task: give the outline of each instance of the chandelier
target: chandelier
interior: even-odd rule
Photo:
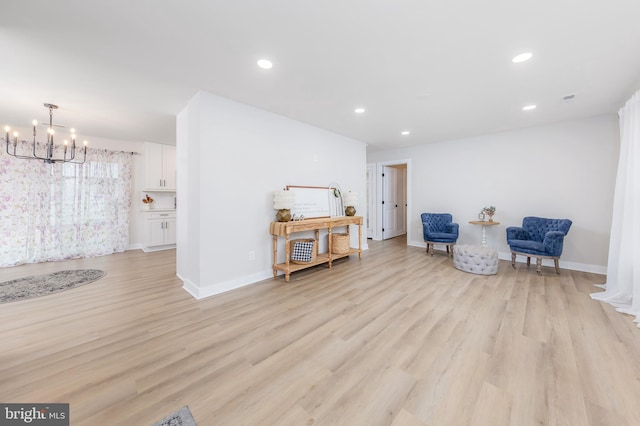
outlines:
[[[48,164],[61,163],[66,163],[83,164],[86,160],[87,146],[88,142],[84,140],[84,153],[82,161],[74,161],[76,158],[76,138],[75,129],[70,129],[70,135],[71,143],[67,140],[63,140],[63,154],[62,158],[54,158],[54,136],[53,111],[59,106],[44,102],[44,106],[49,109],[49,122],[47,132],[47,141],[44,145],[44,152],[38,154],[36,146],[41,144],[36,142],[37,126],[38,122],[33,119],[33,130],[32,155],[24,155],[17,153],[18,137],[18,132],[13,132],[13,140],[10,139],[10,130],[9,126],[5,126],[6,138],[5,136],[7,154],[19,159],[37,160],[41,160]]]

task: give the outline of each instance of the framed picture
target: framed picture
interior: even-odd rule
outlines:
[[[302,186],[288,185],[287,189],[294,192],[295,196],[294,207],[290,213],[296,217],[304,216],[305,219],[339,216],[344,215],[342,205],[342,199],[339,189],[328,187]]]

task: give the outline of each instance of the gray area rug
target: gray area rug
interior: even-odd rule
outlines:
[[[105,272],[101,270],[89,269],[85,270],[67,270],[36,276],[32,276],[13,280],[0,283],[0,303],[4,303],[23,300],[55,293],[74,288],[89,283],[93,282],[105,276]]]
[[[179,410],[157,422],[151,426],[197,426],[195,421],[192,416],[189,410],[188,406],[184,406]]]

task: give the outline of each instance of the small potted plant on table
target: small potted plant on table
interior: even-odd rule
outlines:
[[[147,194],[145,194],[145,198],[142,199],[142,201],[146,210],[150,210],[153,202],[154,202],[154,199],[152,198]]]
[[[491,206],[487,207],[484,207],[482,211],[483,213],[489,217],[488,221],[491,222],[493,222],[493,215],[495,214],[496,208],[495,206]]]

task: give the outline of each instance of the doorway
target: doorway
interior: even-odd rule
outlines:
[[[410,160],[401,160],[367,165],[367,193],[369,197],[368,204],[368,215],[369,221],[367,229],[367,236],[375,240],[383,240],[407,234],[407,230],[410,219]],[[375,180],[373,175],[375,172]]]

